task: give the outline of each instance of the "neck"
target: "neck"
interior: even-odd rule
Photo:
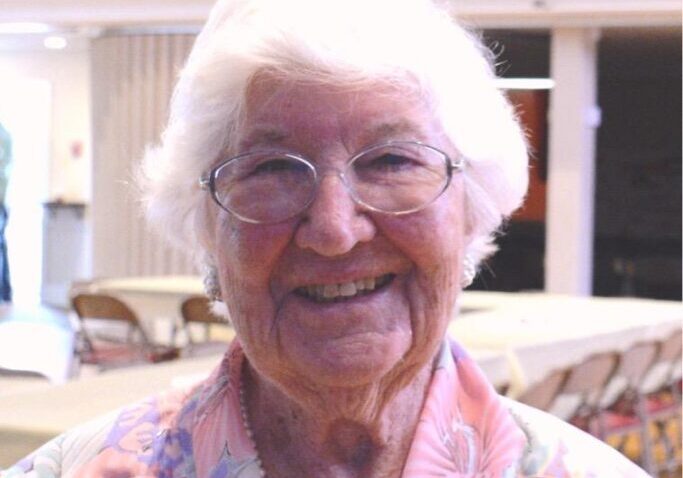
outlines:
[[[249,419],[254,435],[254,440],[268,477],[289,476],[349,477],[356,476],[399,476],[408,453],[432,373],[432,367],[430,362],[411,374],[401,374],[402,379],[388,377],[380,382],[359,387],[316,389],[307,386],[285,388],[262,377],[250,367],[245,367],[243,383]]]

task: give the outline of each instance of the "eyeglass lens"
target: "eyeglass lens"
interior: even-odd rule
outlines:
[[[213,174],[213,185],[214,197],[222,207],[244,220],[259,223],[272,223],[287,219],[303,211],[313,199],[317,188],[318,175],[312,164],[296,155],[265,153],[247,154],[234,158],[216,169]],[[374,210],[397,214],[408,212],[419,209],[432,201],[442,193],[448,182],[448,158],[440,151],[419,143],[397,142],[370,148],[352,158],[343,173],[344,183],[356,201]]]

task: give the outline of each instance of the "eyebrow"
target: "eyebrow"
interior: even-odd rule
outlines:
[[[400,138],[403,139],[424,139],[425,134],[423,128],[418,124],[403,118],[394,121],[382,122],[368,128],[366,133],[364,135],[364,139],[368,139],[371,142],[375,142],[379,140],[402,136],[408,133],[411,135],[411,138]]]
[[[419,124],[404,118],[401,118],[396,120],[382,121],[370,126],[362,133],[361,138],[363,144],[368,145],[387,139],[395,138],[415,140],[422,140],[425,136],[424,130]],[[267,147],[280,145],[289,138],[289,134],[283,130],[273,127],[259,127],[254,129],[244,138],[240,141],[239,150],[247,150],[257,146],[263,146]],[[408,133],[410,137],[404,137]]]
[[[271,146],[280,144],[289,137],[288,133],[282,130],[274,128],[264,127],[262,128],[256,128],[249,133],[246,137],[241,140],[239,146],[242,150],[250,148],[254,146]]]

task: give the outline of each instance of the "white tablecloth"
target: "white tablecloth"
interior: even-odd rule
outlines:
[[[509,380],[513,397],[554,369],[570,366],[594,353],[610,350],[624,350],[639,341],[664,338],[681,327],[683,308],[680,302],[625,298],[585,298],[539,293],[505,293],[465,291],[460,299],[459,310],[449,328],[449,333],[476,358],[493,383],[498,387]],[[169,340],[171,327],[179,321],[179,307],[183,299],[190,295],[203,293],[201,279],[193,276],[168,276],[102,280],[94,284],[95,289],[118,295],[132,306],[152,330],[152,335],[161,342]]]
[[[467,349],[486,348],[503,352],[507,357],[513,396],[519,394],[526,386],[539,380],[550,371],[577,363],[594,353],[613,350],[622,351],[641,341],[663,339],[681,328],[683,313],[683,307],[680,302],[661,301],[627,298],[584,298],[538,293],[515,293],[465,292],[461,306],[462,314],[455,318],[449,327],[449,333]]]

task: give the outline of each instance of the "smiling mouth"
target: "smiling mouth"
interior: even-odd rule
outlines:
[[[347,300],[372,293],[382,288],[391,282],[395,275],[390,273],[377,277],[369,277],[350,282],[334,284],[314,285],[308,285],[297,288],[294,292],[298,295],[313,301],[322,303],[331,302],[337,302]]]

